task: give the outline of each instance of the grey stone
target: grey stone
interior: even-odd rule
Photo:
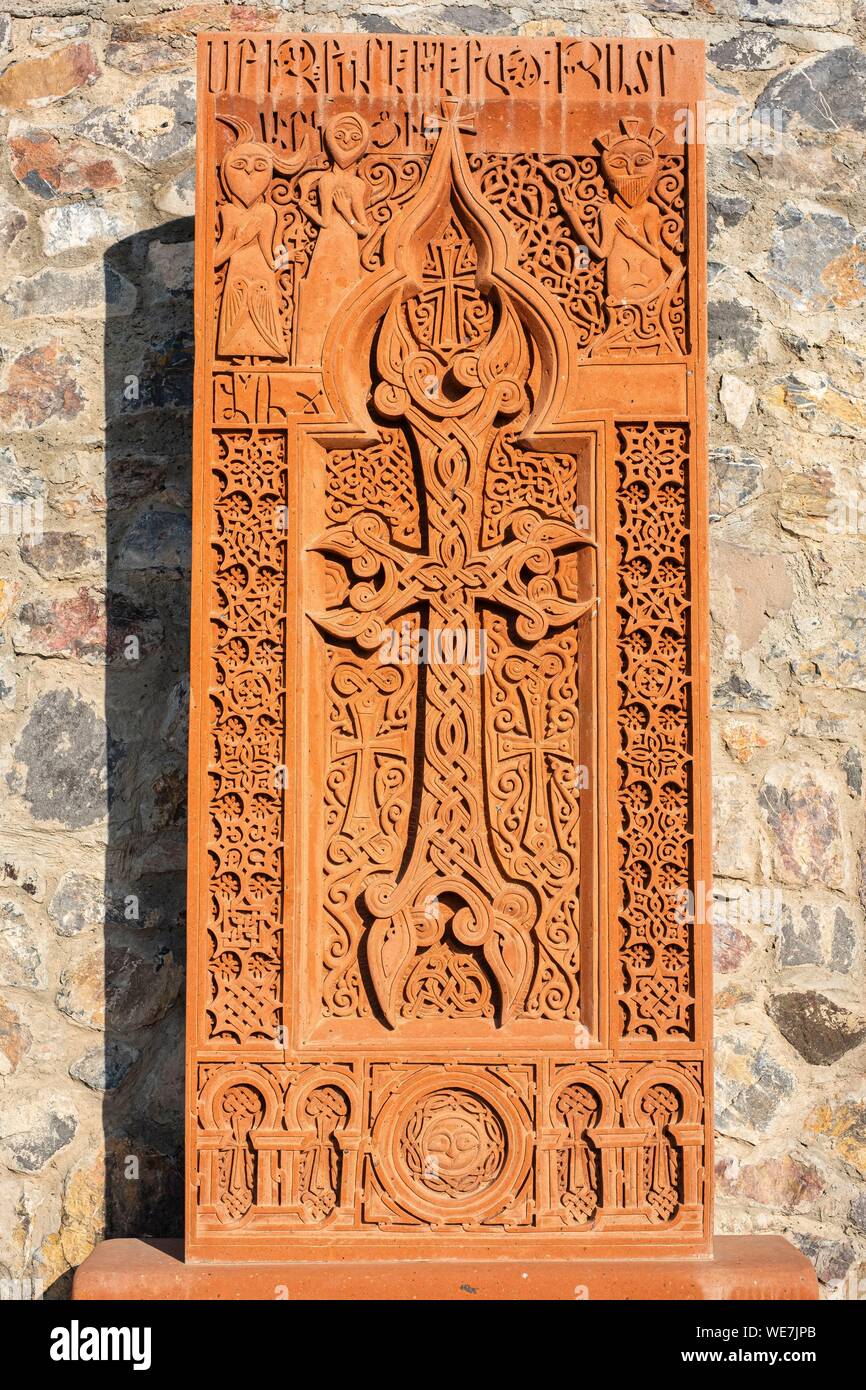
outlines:
[[[21,557],[44,577],[70,579],[82,575],[96,575],[104,569],[105,557],[103,549],[92,537],[69,530],[57,531],[44,531],[37,535],[25,538],[20,545]]]
[[[29,277],[20,277],[12,282],[2,296],[2,302],[10,306],[15,319],[40,316],[59,317],[81,316],[112,317],[127,315],[135,308],[137,295],[134,287],[111,267],[89,266],[79,270],[58,270],[48,267]]]
[[[861,1192],[854,1198],[849,1211],[849,1218],[852,1224],[861,1232],[866,1236],[866,1192]]]
[[[66,41],[87,36],[90,31],[91,26],[89,18],[69,18],[64,20],[54,19],[43,20],[34,24],[30,31],[30,38],[32,42],[42,46],[49,46]]]
[[[708,307],[708,346],[711,356],[733,351],[742,361],[752,361],[758,340],[760,327],[760,317],[752,306],[736,300],[710,300]]]
[[[782,56],[778,40],[771,34],[757,32],[738,34],[711,47],[708,52],[708,58],[711,63],[722,70],[750,72],[773,68],[779,64]]]
[[[764,466],[757,457],[746,450],[730,446],[722,446],[709,451],[710,488],[710,519],[716,520],[726,516],[751,502],[763,492]]]
[[[104,721],[87,702],[68,690],[56,690],[37,697],[15,751],[15,758],[25,769],[24,797],[36,820],[43,822],[60,822],[72,830],[92,825],[105,815],[108,778],[108,762],[114,750]],[[15,787],[14,770],[8,776],[10,785]]]
[[[138,400],[130,400],[122,396],[121,413],[130,414],[145,409],[153,408],[163,410],[167,407],[175,407],[186,412],[192,408],[193,348],[192,339],[188,332],[181,331],[160,342],[148,346],[141,364]]]
[[[0,1136],[0,1153],[9,1168],[19,1173],[38,1173],[59,1152],[73,1141],[78,1127],[77,1117],[68,1105],[51,1100],[46,1109],[36,1111],[35,1105],[26,1106],[23,1115],[7,1112],[3,1118]],[[17,1127],[23,1122],[25,1127]]]
[[[369,13],[356,16],[357,21],[362,30],[369,33],[402,33],[406,31],[386,17],[377,13]]]
[[[173,947],[166,941],[154,942],[143,937],[102,946],[98,943],[81,950],[69,960],[61,973],[56,1003],[61,1013],[80,1026],[101,1031],[108,1025],[113,1033],[132,1034],[162,1019],[176,1001],[181,987],[182,975]]]
[[[70,1075],[91,1089],[103,1093],[113,1092],[117,1090],[140,1055],[138,1049],[122,1041],[118,1040],[105,1043],[105,1047],[93,1049],[87,1053],[69,1068]]]
[[[12,448],[8,445],[2,445],[0,449],[0,495],[4,502],[10,502],[44,499],[46,492],[45,478],[32,469],[20,464]]]
[[[728,678],[713,689],[713,705],[718,708],[734,711],[743,711],[769,709],[772,703],[769,695],[760,690],[737,672],[732,672]]]
[[[106,920],[106,907],[102,884],[91,876],[73,871],[67,874],[60,882],[49,906],[49,916],[54,923],[57,934],[64,937],[74,937],[95,927]]]
[[[9,251],[18,237],[24,230],[27,224],[27,217],[18,210],[10,208],[0,209],[0,250]]]
[[[827,272],[833,263],[855,250],[863,252],[864,236],[856,233],[850,222],[837,214],[803,209],[787,202],[776,215],[768,266],[767,281],[780,297],[801,311],[826,309],[834,303],[834,293],[839,293]],[[850,291],[850,274],[846,274],[843,281],[846,297]]]
[[[819,1281],[828,1286],[842,1284],[856,1257],[855,1250],[849,1242],[837,1239],[826,1239],[794,1231],[790,1235],[799,1248],[814,1264]]]
[[[195,138],[195,83],[192,77],[185,75],[158,77],[137,92],[124,105],[102,107],[85,117],[75,129],[78,133],[101,144],[123,150],[138,162],[148,167],[155,167],[191,148]]]
[[[514,33],[516,28],[508,12],[495,6],[472,4],[463,5],[451,4],[443,7],[441,16],[444,23],[451,28],[469,33],[492,34],[503,34]]]
[[[838,0],[736,0],[737,13],[747,22],[763,23],[770,26],[791,27],[801,25],[815,29],[835,27],[841,19],[841,12]]]
[[[740,1035],[718,1039],[717,1105],[719,1129],[724,1133],[742,1134],[744,1130],[766,1131],[783,1101],[794,1092],[796,1083],[793,1076],[761,1045],[755,1052]],[[735,1062],[728,1070],[724,1060],[726,1055],[731,1055]]]
[[[106,953],[106,1019],[113,1028],[129,1033],[149,1026],[162,1019],[178,998],[183,976],[172,947],[164,942],[154,946],[147,940],[109,947]]]
[[[191,531],[190,519],[187,515],[168,511],[147,510],[140,515],[127,532],[121,544],[120,561],[123,568],[129,570],[172,569],[187,569],[190,561]]]
[[[125,225],[122,219],[98,205],[86,202],[78,202],[50,208],[40,216],[45,254],[49,256],[59,255],[88,246],[94,242],[114,240],[125,234]]]
[[[126,927],[171,933],[184,923],[186,882],[184,873],[150,873],[135,878],[134,890],[137,901],[138,918],[125,920]]]
[[[823,995],[811,990],[774,996],[768,1003],[767,1011],[787,1041],[811,1064],[825,1066],[832,1064],[859,1044],[866,1036],[866,1020],[858,1018]]]
[[[824,684],[842,689],[848,688],[866,692],[866,587],[856,586],[845,591],[832,615],[832,626],[826,641],[817,648],[805,653],[808,660],[813,663]]]
[[[852,46],[842,46],[785,72],[770,81],[757,101],[756,106],[779,112],[785,128],[795,115],[813,129],[835,134],[844,129],[866,131],[866,54]]]
[[[7,901],[0,906],[0,986],[41,990],[47,986],[47,979],[36,933],[24,914],[15,903]]]
[[[753,203],[747,198],[714,191],[708,195],[708,238],[711,246],[716,242],[721,234],[728,229],[737,226],[752,209]]]
[[[847,783],[851,791],[858,796],[862,794],[863,784],[863,774],[862,761],[858,749],[851,747],[846,750],[842,760],[842,766],[845,773]]]
[[[192,301],[194,283],[193,243],[189,241],[163,242],[156,240],[148,248],[145,288],[147,305],[152,306],[171,301]]]
[[[154,204],[160,210],[173,217],[193,216],[195,209],[195,167],[191,166],[162,186],[154,195]]]
[[[839,973],[848,973],[852,966],[856,940],[853,922],[841,908],[836,908],[835,915],[829,964],[831,969]]]
[[[782,967],[793,967],[801,965],[817,965],[821,963],[822,955],[820,924],[817,917],[810,907],[804,906],[797,919],[789,906],[785,905],[782,909],[777,948],[779,963]]]

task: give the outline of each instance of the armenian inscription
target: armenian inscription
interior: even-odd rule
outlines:
[[[702,151],[681,141],[702,90],[702,48],[691,42],[210,35],[200,40],[197,253],[197,387],[188,1060],[188,1256],[193,1259],[359,1258],[416,1249],[420,1229],[434,1256],[463,1251],[700,1253],[709,1241],[707,943],[693,910],[698,883],[708,881],[704,750]]]

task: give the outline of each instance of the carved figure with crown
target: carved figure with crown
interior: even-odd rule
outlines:
[[[623,118],[620,134],[604,133],[597,142],[602,151],[601,166],[611,196],[598,212],[598,235],[594,237],[566,205],[574,231],[593,256],[606,263],[606,331],[594,343],[590,355],[636,356],[679,351],[671,315],[673,296],[684,274],[684,265],[663,240],[661,210],[652,197],[661,170],[659,148],[665,134],[654,126],[647,135],[640,134],[640,122],[635,118]]]

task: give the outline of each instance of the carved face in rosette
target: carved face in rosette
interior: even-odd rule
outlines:
[[[328,155],[339,168],[345,170],[358,161],[365,152],[369,141],[369,129],[364,119],[353,113],[343,113],[327,123],[324,134],[324,142]]]
[[[223,182],[228,193],[245,207],[249,207],[265,194],[273,175],[274,165],[272,152],[262,142],[244,141],[231,148],[223,160],[221,168]]]
[[[459,1090],[447,1089],[430,1094],[417,1106],[409,1118],[403,1137],[403,1151],[406,1164],[416,1181],[431,1192],[445,1196],[469,1195],[485,1190],[498,1175],[503,1163],[504,1141],[502,1127],[492,1108],[479,1098]]]

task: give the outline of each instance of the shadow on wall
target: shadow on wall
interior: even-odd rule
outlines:
[[[108,733],[108,832],[105,869],[106,927],[105,962],[106,1023],[104,1124],[106,1236],[180,1235],[182,1226],[183,1156],[183,982],[185,902],[193,331],[193,220],[188,217],[130,237],[109,248],[104,260],[106,303],[104,370],[106,441],[108,654],[104,714]],[[125,282],[136,292],[134,312],[113,317],[110,306],[130,295]]]

